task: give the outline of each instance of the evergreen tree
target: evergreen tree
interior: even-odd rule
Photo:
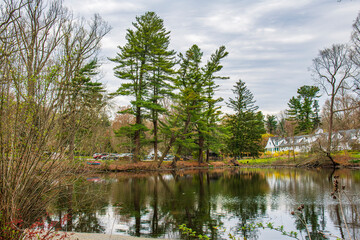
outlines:
[[[163,21],[153,12],[148,12],[143,15],[135,18],[137,22],[133,23],[134,30],[128,28],[126,36],[127,43],[123,47],[119,47],[120,51],[112,61],[118,64],[114,69],[117,77],[128,82],[122,84],[115,94],[126,96],[132,96],[133,100],[131,102],[132,108],[122,113],[129,113],[135,115],[135,123],[130,125],[130,127],[123,130],[133,136],[134,155],[133,159],[134,163],[140,159],[140,149],[145,142],[144,134],[148,129],[143,122],[145,118],[150,118],[154,125],[154,148],[157,148],[157,133],[158,115],[166,110],[160,105],[159,100],[171,92],[171,88],[168,81],[173,72],[172,68],[174,64],[173,58],[174,52],[168,50],[169,40],[169,32],[166,31],[163,25]]]
[[[221,46],[211,57],[203,69],[203,75],[205,87],[204,96],[204,107],[201,112],[199,121],[197,122],[198,138],[198,160],[200,163],[203,162],[203,152],[206,148],[206,160],[208,163],[209,159],[210,150],[216,151],[221,148],[221,144],[218,140],[221,134],[220,127],[218,123],[221,119],[220,114],[221,116],[220,106],[215,105],[224,100],[220,97],[221,98],[214,98],[215,92],[219,86],[215,82],[216,79],[228,79],[227,77],[215,76],[214,74],[222,69],[221,60],[228,55],[224,46]]]
[[[234,87],[233,92],[235,95],[234,99],[230,98],[227,104],[236,113],[229,115],[227,115],[225,123],[228,127],[229,137],[227,142],[229,151],[235,156],[239,156],[241,157],[248,153],[253,156],[257,156],[259,152],[263,150],[261,146],[261,135],[265,133],[263,116],[261,112],[257,112],[258,106],[255,105],[255,101],[253,95],[243,81],[239,80]]]
[[[295,130],[295,134],[303,133],[308,134],[318,126],[320,121],[318,113],[319,111],[317,98],[319,98],[319,88],[315,86],[308,86],[304,85],[297,90],[298,96],[290,99],[288,104],[289,108],[287,111],[288,117],[289,115],[289,120],[297,122],[297,126]]]
[[[265,123],[267,131],[270,134],[274,134],[275,130],[276,130],[277,126],[276,116],[274,115],[268,115],[267,114]]]
[[[173,144],[176,146],[176,156],[173,162],[173,166],[176,167],[176,162],[184,152],[192,153],[197,150],[198,161],[203,162],[203,151],[206,149],[208,153],[211,148],[220,145],[214,139],[218,133],[217,128],[217,124],[220,114],[219,108],[215,105],[222,100],[221,98],[215,99],[214,94],[218,86],[214,83],[216,79],[224,79],[223,77],[215,76],[215,74],[222,69],[220,62],[228,54],[223,46],[218,49],[211,57],[205,66],[201,68],[201,61],[203,54],[198,45],[194,45],[184,54],[179,54],[180,62],[180,68],[178,72],[177,77],[174,81],[176,88],[179,92],[174,99],[173,113],[169,120],[169,124],[163,128],[166,133],[171,135],[169,143],[161,159],[159,165]]]
[[[150,73],[148,89],[149,87],[149,95],[148,102],[150,103],[145,106],[150,112],[150,118],[153,124],[153,137],[154,159],[158,161],[158,144],[159,140],[158,135],[159,115],[166,113],[166,109],[161,104],[161,100],[168,96],[173,96],[173,87],[171,84],[173,81],[173,76],[175,72],[173,68],[175,64],[174,56],[176,51],[168,50],[170,42],[170,32],[166,32],[163,24],[163,20],[159,18],[153,13],[149,13],[153,19],[153,27],[156,33],[153,40],[154,48],[151,49],[151,54],[152,56],[150,60],[151,69],[152,73]]]
[[[190,150],[190,152],[196,148],[196,144],[194,141],[196,125],[196,122],[201,121],[201,109],[205,108],[204,101],[205,79],[203,78],[200,65],[203,53],[197,45],[194,45],[186,52],[185,57],[183,54],[179,54],[180,60],[180,65],[179,74],[175,82],[176,88],[180,91],[176,99],[176,113],[180,119],[180,127],[181,135],[177,139],[175,144],[177,148],[176,156],[174,160],[174,166],[185,150]]]
[[[89,133],[86,129],[90,129],[91,126],[97,124],[95,120],[99,117],[101,109],[103,109],[107,102],[104,94],[105,90],[102,83],[93,80],[94,76],[98,74],[97,70],[99,66],[97,60],[92,60],[74,73],[74,77],[66,85],[66,89],[67,93],[66,98],[66,106],[65,106],[67,114],[63,114],[61,121],[62,135],[68,139],[69,151],[69,158],[74,160],[74,153],[76,149],[76,141],[80,143],[83,134],[86,138],[86,132]]]

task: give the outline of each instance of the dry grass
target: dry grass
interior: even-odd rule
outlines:
[[[158,163],[154,161],[144,161],[135,163],[131,163],[127,161],[114,161],[110,162],[102,161],[100,165],[84,165],[84,171],[142,171],[151,171],[166,170],[170,170],[174,168],[171,165],[171,161],[164,161],[160,168],[158,168]],[[200,164],[196,161],[177,161],[177,170],[184,169],[212,168],[220,168],[230,166],[224,162],[216,161],[208,163],[202,163]]]

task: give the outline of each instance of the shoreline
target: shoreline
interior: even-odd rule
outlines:
[[[108,173],[113,172],[159,172],[172,171],[195,170],[227,169],[236,168],[302,168],[313,169],[318,168],[329,169],[333,169],[333,165],[325,161],[297,162],[289,162],[283,161],[267,163],[260,163],[248,164],[240,163],[236,165],[231,162],[216,161],[212,161],[208,163],[200,163],[200,164],[196,161],[179,161],[177,168],[171,167],[171,162],[164,162],[161,167],[157,167],[157,162],[151,161],[145,161],[147,162],[129,163],[111,163],[103,162],[99,165],[85,165],[83,169],[85,173],[86,172]],[[342,164],[341,163],[334,169],[360,169],[360,164],[352,164],[354,163]]]
[[[59,232],[61,235],[61,233],[65,233],[71,235],[65,239],[74,240],[156,240],[168,240],[170,239],[154,238],[140,237],[126,236],[118,235],[114,235],[99,233],[88,233],[68,232]]]

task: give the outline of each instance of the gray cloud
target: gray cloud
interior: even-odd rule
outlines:
[[[95,13],[99,13],[114,28],[104,40],[102,53],[103,57],[114,57],[118,51],[117,46],[125,44],[126,29],[130,28],[136,17],[147,11],[155,11],[164,21],[166,28],[171,31],[171,47],[179,52],[184,52],[193,44],[197,44],[204,52],[204,60],[221,45],[225,45],[230,54],[224,62],[222,76],[229,76],[230,80],[218,81],[220,86],[218,94],[226,100],[232,95],[231,89],[238,79],[245,81],[254,95],[261,110],[265,113],[276,113],[286,108],[288,100],[296,94],[297,88],[305,84],[309,85],[313,83],[308,69],[319,50],[330,46],[335,43],[347,43],[350,37],[352,26],[360,8],[360,1],[315,0],[266,0],[262,1],[244,0],[227,0],[223,1],[205,0],[196,1],[190,0],[169,1],[161,0],[154,1],[140,0],[105,0],[101,1],[95,0],[86,1],[76,0],[65,0],[65,5],[72,9],[76,15],[88,17]],[[102,81],[106,83],[109,91],[115,91],[122,82],[113,76],[113,64],[105,61],[103,70],[104,74]],[[123,97],[117,99],[117,104],[124,105],[129,104],[129,99]],[[222,103],[223,111],[228,112],[225,103]]]

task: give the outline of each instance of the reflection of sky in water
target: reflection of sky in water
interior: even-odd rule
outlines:
[[[220,225],[218,232],[222,236],[216,236],[217,239],[228,239],[227,234],[230,233],[242,239],[243,235],[238,231],[244,224],[261,223],[265,225],[270,222],[276,227],[283,226],[287,232],[294,231],[299,232],[299,239],[307,237],[306,230],[297,218],[291,214],[301,203],[305,205],[304,213],[309,222],[308,231],[323,231],[341,237],[341,231],[345,231],[344,227],[339,228],[337,209],[337,201],[331,199],[332,184],[328,179],[328,173],[286,169],[274,170],[265,169],[257,170],[252,169],[235,172],[223,172],[195,174],[183,174],[176,176],[169,174],[139,177],[135,175],[126,177],[101,175],[102,181],[88,183],[87,188],[91,189],[96,186],[106,186],[107,191],[105,201],[101,209],[95,207],[96,215],[99,224],[107,234],[113,234],[168,238],[179,238],[178,225],[190,221],[194,226],[203,225],[202,230],[207,231],[208,236],[213,226]],[[274,230],[257,228],[256,230],[245,233],[249,239],[291,239]],[[352,176],[360,172],[350,171],[342,177],[350,191],[350,195],[355,195],[360,191],[358,181]],[[344,205],[345,215],[350,216],[349,206]],[[156,226],[159,232],[153,233]],[[155,202],[157,207],[157,216],[155,212]],[[359,232],[358,227],[354,234]],[[140,213],[140,217],[135,218]],[[76,225],[76,217],[74,221]]]

